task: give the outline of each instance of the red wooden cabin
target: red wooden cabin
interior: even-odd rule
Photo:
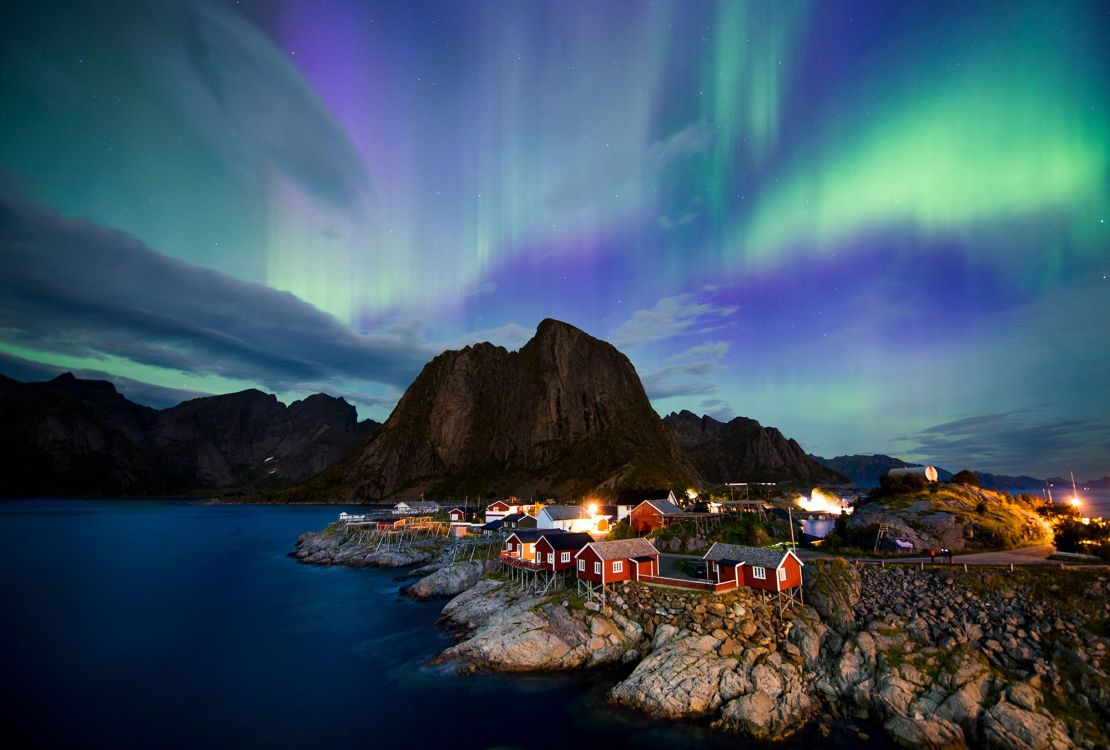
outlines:
[[[629,517],[632,531],[638,534],[647,534],[671,522],[684,519],[685,512],[676,505],[666,500],[652,499],[643,501],[632,510]]]
[[[709,579],[719,582],[735,581],[740,585],[772,592],[786,591],[802,585],[802,569],[804,565],[793,550],[781,550],[715,543],[703,558],[707,563],[707,575]]]
[[[575,567],[574,558],[585,546],[593,542],[593,538],[588,534],[579,532],[573,533],[561,533],[557,530],[552,534],[550,530],[543,530],[542,535],[535,543],[535,548],[536,559],[545,569],[555,571],[569,570]]]
[[[619,581],[636,580],[642,575],[658,575],[659,565],[659,553],[649,540],[643,537],[624,540],[592,542],[578,552],[575,557],[578,578],[591,583],[605,585]]]

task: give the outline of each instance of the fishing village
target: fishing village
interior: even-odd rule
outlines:
[[[657,720],[699,720],[749,737],[776,741],[845,717],[879,723],[890,740],[905,747],[1095,748],[1106,742],[1105,712],[1110,708],[1108,575],[1096,557],[1058,550],[1049,543],[1062,524],[1079,521],[1035,514],[1033,497],[1014,498],[956,482],[938,482],[933,468],[894,472],[871,497],[840,498],[835,488],[815,488],[806,495],[770,484],[755,498],[727,487],[705,498],[664,489],[621,492],[607,502],[588,498],[577,504],[542,503],[510,497],[477,504],[410,501],[356,515],[344,513],[326,530],[302,535],[295,555],[304,563],[408,568],[401,591],[414,599],[448,599],[439,622],[459,639],[432,663],[461,672],[551,672],[613,665],[628,673],[607,692],[608,703]],[[1103,528],[1102,518],[1081,518],[1083,527]]]

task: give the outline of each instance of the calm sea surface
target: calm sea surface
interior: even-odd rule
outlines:
[[[452,642],[434,624],[443,603],[415,603],[397,595],[396,571],[309,567],[287,556],[300,532],[324,527],[342,509],[334,507],[208,506],[169,501],[0,501],[0,725],[7,747],[84,747],[449,748],[606,748],[761,747],[699,726],[660,725],[604,706],[604,691],[623,675],[611,672],[535,677],[462,677],[426,668],[425,662]],[[786,747],[888,747],[875,728],[836,724],[829,739],[811,729]],[[862,744],[857,731],[867,732],[871,739]]]

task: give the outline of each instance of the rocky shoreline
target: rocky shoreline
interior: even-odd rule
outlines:
[[[445,605],[440,623],[457,633],[459,641],[433,660],[465,672],[518,672],[568,670],[618,664],[636,666],[607,693],[609,702],[666,720],[698,720],[760,740],[786,739],[818,717],[863,719],[878,724],[899,745],[918,748],[1106,748],[1110,723],[1110,584],[1104,571],[1039,570],[1007,573],[851,565],[835,559],[806,566],[806,602],[779,615],[777,603],[746,589],[719,595],[626,583],[613,585],[605,602],[584,601],[571,591],[540,598],[522,593],[497,573],[494,562],[452,562],[442,546],[414,551],[426,574],[404,591],[415,598],[454,597]],[[299,540],[297,558],[315,564],[406,565],[399,556],[354,551],[358,544],[309,534]]]

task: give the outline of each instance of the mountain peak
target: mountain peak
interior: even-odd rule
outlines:
[[[377,436],[357,456],[331,473],[329,490],[362,501],[434,491],[458,493],[496,491],[517,494],[573,494],[605,487],[618,490],[632,483],[687,487],[701,482],[654,411],[631,362],[615,348],[566,323],[547,318],[538,325],[535,336],[516,353],[486,344],[470,347],[468,356],[441,355],[428,364],[407,390]],[[320,487],[305,487],[319,494]]]

